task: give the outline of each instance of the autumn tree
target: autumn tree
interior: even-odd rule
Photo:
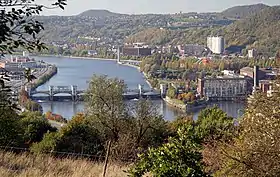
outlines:
[[[257,93],[253,95],[253,98],[250,98],[248,102],[248,107],[243,118],[239,123],[240,129],[240,134],[230,143],[225,143],[220,148],[224,160],[222,164],[222,168],[217,173],[218,176],[238,176],[242,177],[265,176],[278,176],[280,172],[280,160],[279,156],[280,152],[280,132],[279,128],[280,124],[280,91],[279,80],[277,80],[273,87],[274,92],[270,95],[262,93]]]

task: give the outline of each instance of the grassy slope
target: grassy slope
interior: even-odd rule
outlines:
[[[99,163],[100,164],[84,160],[58,159],[53,158],[48,156],[44,156],[40,155],[36,156],[24,154],[20,155],[16,155],[11,153],[0,152],[0,176],[3,177],[97,177],[101,176],[102,172],[103,164]],[[126,168],[116,165],[109,164],[109,168],[107,172],[107,177],[121,177],[128,175],[122,171]]]

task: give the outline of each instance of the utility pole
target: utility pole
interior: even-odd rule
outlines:
[[[103,174],[102,177],[106,177],[106,172],[108,164],[108,160],[111,146],[111,140],[110,142],[109,140],[106,154],[105,161],[103,170]]]

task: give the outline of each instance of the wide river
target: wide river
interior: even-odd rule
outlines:
[[[144,85],[144,88],[148,89],[149,87],[145,80],[144,76],[136,69],[128,66],[120,65],[115,61],[105,60],[100,60],[78,59],[63,57],[34,57],[38,60],[43,60],[48,63],[55,64],[58,68],[58,73],[53,77],[46,83],[38,88],[38,90],[48,90],[49,85],[58,86],[64,86],[77,85],[79,89],[87,89],[88,85],[87,81],[88,82],[94,74],[99,75],[106,75],[109,77],[116,77],[124,80],[127,85],[129,89],[134,89],[138,88],[138,84]],[[61,115],[66,118],[70,119],[74,115],[79,112],[83,112],[84,104],[81,102],[76,103],[72,102],[41,102],[42,107],[44,112],[50,111]],[[153,100],[154,105],[158,107],[160,113],[164,116],[166,120],[173,120],[182,113],[181,112],[166,105],[165,101],[159,100]],[[230,102],[221,102],[216,104],[230,116],[237,117],[241,114],[245,104],[240,103]],[[193,112],[195,119],[199,111]]]

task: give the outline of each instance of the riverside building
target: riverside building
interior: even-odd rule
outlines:
[[[211,77],[199,78],[198,81],[198,89],[197,87],[198,94],[209,99],[210,100],[230,100],[243,99],[246,97],[247,93],[247,82],[244,76],[236,75],[224,75],[226,76]]]

